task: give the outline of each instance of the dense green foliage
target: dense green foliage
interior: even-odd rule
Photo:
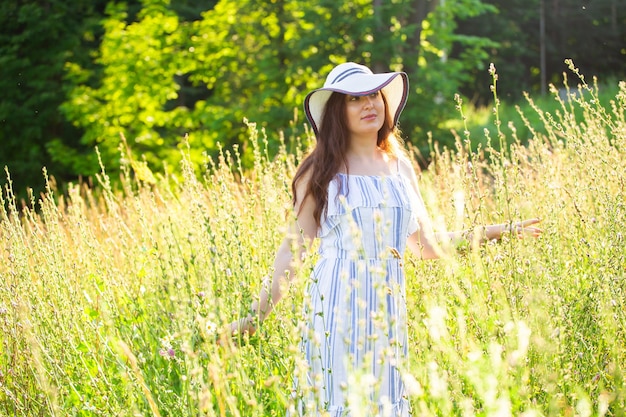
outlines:
[[[401,68],[424,79],[413,88],[422,99],[408,108],[406,128],[409,134],[431,118],[440,120],[446,112],[443,105],[421,105],[432,102],[436,95],[451,96],[463,79],[462,60],[443,62],[439,57],[455,40],[452,23],[457,15],[475,15],[487,10],[478,0],[470,0],[437,8],[427,25],[395,17],[412,4],[407,1],[373,10],[370,1],[338,3],[334,1],[316,3],[291,1],[258,3],[249,1],[220,1],[200,19],[189,22],[182,21],[163,1],[145,0],[134,22],[128,24],[124,6],[108,6],[105,31],[96,61],[105,70],[95,88],[77,82],[63,108],[66,116],[85,131],[82,139],[85,144],[100,144],[106,166],[113,166],[121,131],[139,152],[146,155],[151,166],[158,166],[159,161],[168,161],[176,167],[182,135],[189,133],[193,160],[199,160],[203,150],[215,155],[221,145],[230,148],[241,140],[245,132],[244,117],[269,127],[284,129],[302,130],[302,117],[293,111],[300,107],[305,94],[320,83],[321,76],[337,63],[346,59],[358,60],[382,69]],[[196,93],[195,98],[179,94],[182,82],[188,83]],[[84,69],[76,66],[69,76],[85,79]],[[406,40],[415,50],[404,50]],[[244,162],[248,155],[243,148]]]
[[[455,138],[447,131],[448,121],[456,119],[454,93],[485,104],[489,102],[487,65],[494,61],[502,77],[501,96],[516,98],[524,90],[537,89],[539,77],[538,22],[540,1],[463,0],[459,1],[390,0],[323,1],[282,0],[263,2],[249,0],[185,1],[154,0],[106,1],[27,0],[0,4],[0,88],[3,93],[0,105],[0,166],[8,165],[17,193],[23,197],[26,185],[43,190],[42,166],[61,182],[95,174],[99,168],[94,146],[113,175],[120,166],[118,147],[125,145],[120,135],[153,169],[177,170],[184,135],[189,135],[190,158],[198,167],[205,152],[215,158],[220,148],[234,149],[238,145],[245,167],[251,162],[250,150],[246,148],[244,117],[272,130],[283,130],[288,137],[306,136],[301,108],[303,95],[320,84],[331,66],[344,60],[355,60],[371,66],[377,71],[403,70],[410,74],[411,93],[402,124],[406,138],[425,152],[427,131],[441,144],[452,145]],[[564,68],[563,59],[572,57],[588,75],[623,74],[625,63],[626,9],[617,6],[617,0],[599,0],[583,7],[575,0],[543,0],[546,29],[547,80],[556,82]],[[279,141],[270,140],[270,153],[277,152]]]
[[[95,41],[100,32],[97,20],[102,2],[88,0],[71,2],[50,0],[43,2],[0,2],[0,90],[2,94],[0,101],[0,165],[9,166],[20,192],[28,185],[40,190],[43,185],[42,168],[47,165],[55,168],[55,173],[61,177],[79,174],[86,170],[69,170],[59,161],[54,160],[48,149],[49,144],[62,143],[76,154],[84,150],[93,155],[93,148],[85,149],[80,142],[81,131],[74,128],[71,123],[59,110],[59,106],[65,101],[72,86],[64,82],[66,62],[84,63],[89,61],[89,55],[99,44]]]
[[[497,41],[499,46],[488,50],[489,60],[495,64],[501,76],[500,88],[501,98],[509,101],[521,98],[523,91],[541,92],[541,46],[543,42],[545,59],[544,90],[550,82],[560,87],[563,72],[568,70],[564,59],[572,59],[586,76],[599,76],[603,81],[611,76],[623,78],[626,62],[626,9],[620,0],[585,1],[551,0],[491,0],[487,3],[494,5],[498,11],[495,15],[481,15],[460,21],[458,30],[462,33],[469,33]],[[469,98],[484,104],[491,98],[488,89],[489,75],[479,67],[466,67],[465,71],[470,71],[469,80],[460,91]],[[463,54],[464,50],[455,46],[451,55]],[[544,30],[542,39],[541,21],[542,9]]]
[[[287,408],[295,406],[290,387],[305,368],[299,349],[302,297],[314,253],[305,260],[289,293],[251,339],[214,343],[223,325],[247,312],[264,276],[270,272],[275,249],[282,239],[289,202],[289,180],[308,143],[298,145],[299,153],[279,149],[277,158],[268,158],[267,141],[280,138],[275,131],[259,138],[251,125],[249,143],[253,150],[251,168],[243,173],[238,157],[224,152],[216,163],[194,172],[187,150],[181,164],[182,179],[160,175],[133,175],[134,157],[124,152],[122,189],[114,191],[105,172],[99,176],[101,187],[97,192],[79,184],[70,185],[65,196],[51,186],[36,206],[20,210],[10,189],[0,197],[0,416],[284,416]],[[410,360],[403,371],[415,416],[620,416],[626,414],[626,255],[624,247],[626,219],[626,82],[622,82],[611,103],[603,107],[594,92],[559,103],[559,110],[549,113],[537,108],[544,133],[534,133],[526,148],[515,144],[515,136],[501,138],[514,144],[506,153],[487,146],[478,153],[468,152],[469,140],[460,140],[455,151],[435,149],[429,169],[421,174],[420,187],[437,230],[471,228],[482,224],[540,216],[544,232],[539,239],[505,239],[479,248],[462,246],[439,261],[422,262],[406,254]],[[368,391],[376,384],[374,376],[354,374],[350,386],[352,406],[369,407]]]

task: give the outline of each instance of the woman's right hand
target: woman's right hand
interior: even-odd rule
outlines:
[[[223,346],[226,338],[234,338],[246,335],[251,336],[256,332],[256,328],[253,323],[254,323],[254,319],[250,316],[234,321],[228,325],[226,327],[221,335],[217,340],[217,344]]]
[[[254,325],[254,318],[250,316],[235,321],[230,324],[230,332],[231,336],[235,336],[248,334],[248,336],[252,336],[256,332],[256,328]]]

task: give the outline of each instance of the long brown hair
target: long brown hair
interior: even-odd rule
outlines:
[[[350,134],[347,121],[345,94],[333,92],[326,103],[315,147],[299,166],[292,182],[293,204],[295,205],[298,200],[296,188],[298,183],[304,176],[309,175],[309,180],[307,188],[301,201],[303,201],[310,195],[315,202],[314,216],[317,226],[321,226],[321,217],[327,213],[328,199],[328,186],[343,165],[349,170],[348,163],[346,158],[349,145]],[[390,115],[386,98],[381,92],[385,106],[385,122],[378,133],[377,146],[390,156],[401,157],[405,155],[400,137],[400,133],[397,127],[393,125],[393,119]]]

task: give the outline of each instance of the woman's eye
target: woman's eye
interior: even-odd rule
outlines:
[[[361,99],[366,96],[354,96],[350,95],[348,97],[348,101],[356,102],[357,101],[361,100]],[[367,97],[369,97],[371,99],[375,99],[379,96],[380,92],[378,91],[367,95]]]

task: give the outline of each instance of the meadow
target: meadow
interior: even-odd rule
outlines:
[[[47,192],[24,205],[16,201],[9,183],[2,194],[0,211],[0,416],[284,416],[302,392],[292,393],[293,379],[305,369],[299,351],[302,296],[314,254],[299,267],[298,276],[285,298],[253,337],[231,340],[221,333],[225,324],[245,314],[263,279],[271,270],[274,252],[282,238],[290,207],[290,180],[311,139],[303,138],[297,152],[288,152],[285,145],[275,157],[269,157],[267,133],[250,124],[249,146],[254,147],[254,167],[243,170],[238,152],[225,153],[198,173],[184,155],[179,177],[150,172],[142,161],[123,151],[124,167],[121,181],[111,181],[104,166],[95,186],[73,184],[60,194],[51,178]],[[556,111],[533,110],[541,125],[526,122],[524,138],[496,112],[495,133],[486,132],[483,145],[474,150],[469,129],[461,128],[455,149],[441,149],[433,143],[429,167],[420,173],[421,190],[437,230],[470,229],[485,224],[539,216],[543,233],[538,239],[505,239],[479,247],[468,243],[448,250],[444,259],[422,262],[407,255],[407,296],[409,304],[410,359],[403,372],[414,416],[626,416],[626,82],[621,82],[611,102],[601,104],[594,86],[581,83],[584,93],[561,98],[555,92]],[[355,374],[350,387],[353,404],[365,404],[373,385],[368,375]],[[465,105],[459,101],[460,120],[465,123]]]

